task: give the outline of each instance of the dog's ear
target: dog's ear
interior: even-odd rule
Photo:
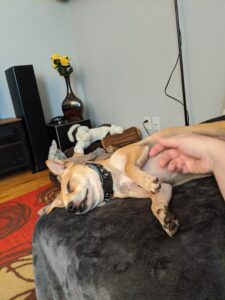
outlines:
[[[63,161],[59,160],[47,160],[46,163],[47,166],[52,173],[59,176],[62,176],[65,171],[65,170],[67,166],[66,165]]]

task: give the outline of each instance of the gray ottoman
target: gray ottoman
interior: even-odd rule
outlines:
[[[223,200],[213,177],[195,180],[175,188],[170,210],[178,217],[180,224],[180,229],[173,239],[168,237],[152,214],[150,208],[150,201],[146,199],[122,199],[114,200],[84,215],[79,216],[68,214],[65,209],[55,209],[51,214],[42,216],[36,225],[33,241],[33,261],[35,273],[36,295],[39,300],[164,300],[220,300],[225,299],[225,204]]]

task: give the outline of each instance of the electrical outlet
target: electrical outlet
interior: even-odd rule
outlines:
[[[159,131],[160,129],[160,122],[159,117],[152,117],[152,127],[154,131]]]
[[[143,120],[144,126],[147,130],[151,130],[152,128],[152,124],[150,116],[145,116]]]

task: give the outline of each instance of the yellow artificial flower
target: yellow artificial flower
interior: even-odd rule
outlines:
[[[70,64],[68,57],[64,56],[59,58],[60,60],[61,65],[64,66],[69,66]]]
[[[60,55],[58,53],[54,53],[51,57],[52,62],[53,61],[60,58]]]
[[[67,56],[62,56],[57,53],[55,53],[51,56],[52,66],[55,70],[56,69],[61,76],[69,76],[73,71],[73,69],[70,64],[70,58]]]

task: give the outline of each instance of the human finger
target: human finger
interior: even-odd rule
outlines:
[[[154,156],[155,156],[164,150],[168,148],[177,148],[179,145],[179,140],[178,136],[174,137],[166,138],[162,138],[158,137],[156,140],[156,144],[151,148],[149,152],[149,156],[153,157]]]
[[[159,162],[160,167],[162,167],[162,168],[166,166],[170,161],[175,159],[176,158],[180,155],[178,151],[175,149],[170,149],[163,151],[160,157]]]
[[[180,172],[181,171],[184,164],[184,163],[183,159],[179,156],[175,158],[170,160],[167,165],[167,169],[170,171]]]
[[[151,157],[153,157],[160,153],[163,149],[164,151],[164,147],[163,147],[159,144],[154,145],[150,150],[149,153],[150,158]]]

